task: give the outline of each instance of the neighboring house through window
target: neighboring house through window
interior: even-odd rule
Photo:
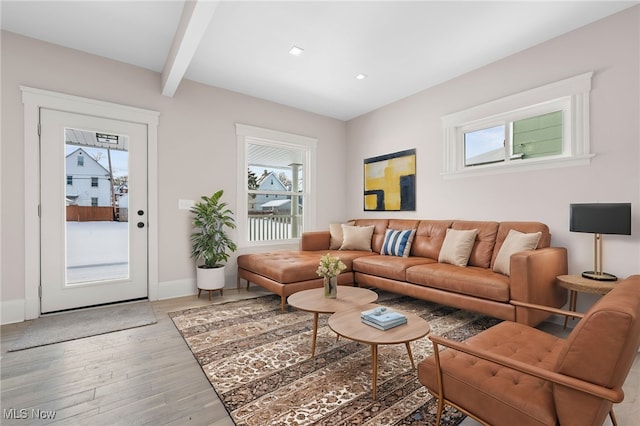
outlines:
[[[74,204],[80,206],[97,206],[104,207],[112,205],[112,200],[111,189],[109,183],[110,175],[108,170],[104,167],[83,148],[75,145],[68,145],[69,152],[66,156],[65,168],[66,184],[65,197],[68,203]],[[103,181],[102,185],[99,181]]]
[[[591,157],[589,139],[589,100],[592,73],[587,73],[500,99],[443,117],[444,143],[444,177],[500,173],[506,171],[527,170],[589,163]]]
[[[239,245],[250,245],[284,243],[291,243],[299,238],[304,230],[314,226],[315,222],[315,205],[313,184],[317,139],[245,125],[237,124],[236,129],[238,145],[238,170],[241,175],[239,179],[237,217]]]

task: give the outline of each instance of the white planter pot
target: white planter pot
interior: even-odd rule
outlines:
[[[212,291],[218,290],[222,293],[225,283],[225,266],[217,268],[204,268],[196,267],[196,273],[198,292],[198,298],[202,290],[209,291],[209,299],[210,301]]]

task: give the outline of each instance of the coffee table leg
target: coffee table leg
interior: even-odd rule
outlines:
[[[372,390],[373,400],[376,400],[377,392],[377,381],[378,359],[378,345],[372,343],[372,372],[373,376],[372,385]]]
[[[315,355],[316,344],[317,334],[318,325],[319,313],[315,312],[314,315],[313,333],[312,340],[311,357],[314,357]]]
[[[409,358],[411,363],[412,369],[415,369],[414,359],[413,358],[410,343],[408,342],[405,343]]]

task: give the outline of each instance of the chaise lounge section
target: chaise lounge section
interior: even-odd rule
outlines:
[[[305,289],[322,287],[322,280],[315,272],[321,256],[328,253],[338,256],[348,267],[339,277],[339,285],[354,285],[377,288],[437,303],[478,312],[497,318],[532,325],[542,322],[550,314],[514,305],[511,301],[558,307],[566,303],[567,291],[556,285],[556,276],[567,274],[567,256],[565,248],[551,246],[551,235],[547,226],[539,222],[508,222],[440,220],[374,219],[358,219],[340,227],[345,234],[330,231],[308,232],[302,236],[299,250],[279,251],[241,255],[238,259],[238,288],[242,279],[261,286],[281,296],[283,311],[289,295]],[[390,237],[407,230],[412,231],[405,252],[390,254],[387,249]],[[462,244],[452,245],[460,235],[465,238],[468,249],[466,261],[459,259]],[[370,231],[370,238],[354,242],[350,234],[355,231],[360,237],[365,229]],[[518,250],[520,240],[528,240],[530,249]]]

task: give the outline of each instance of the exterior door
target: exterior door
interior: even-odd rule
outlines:
[[[60,111],[42,108],[40,112],[40,165],[41,312],[45,313],[148,297],[147,214],[147,125]]]

